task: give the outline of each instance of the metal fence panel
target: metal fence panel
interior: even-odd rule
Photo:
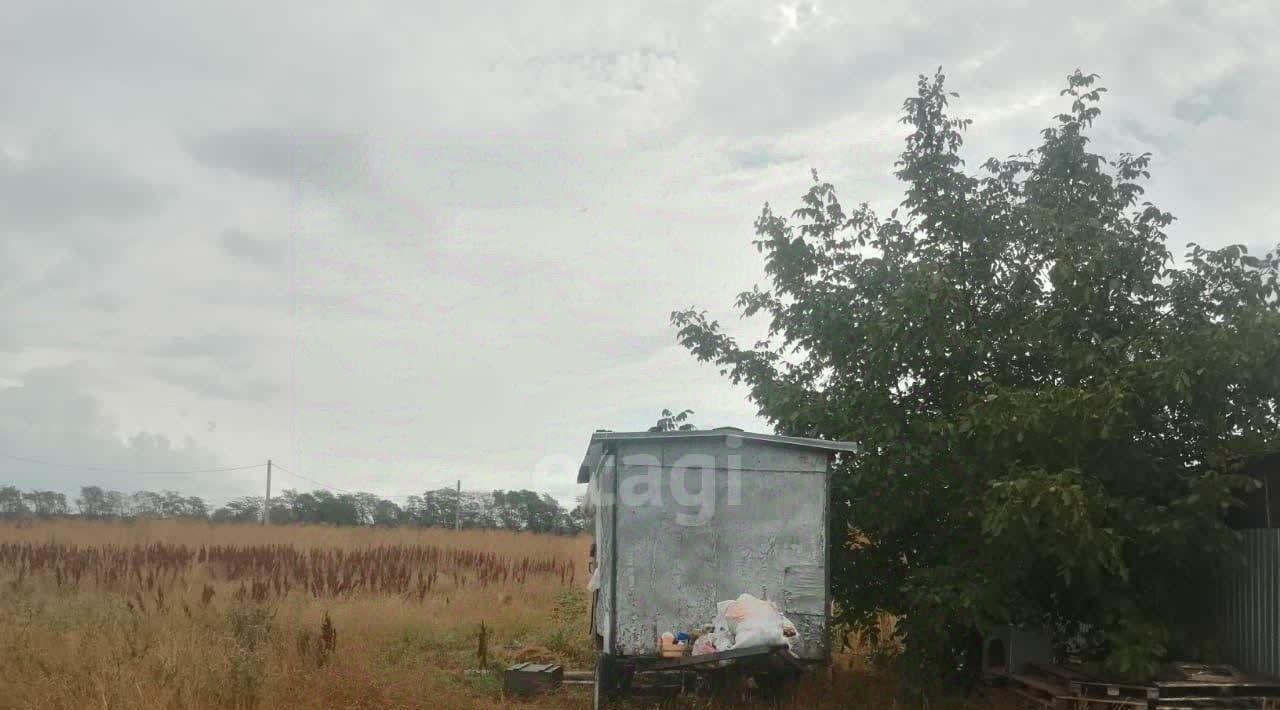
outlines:
[[[1227,661],[1245,671],[1280,676],[1280,529],[1252,529],[1241,531],[1246,564],[1223,579],[1216,617],[1217,636]]]

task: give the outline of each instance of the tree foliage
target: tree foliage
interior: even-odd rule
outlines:
[[[693,410],[686,409],[674,414],[670,409],[663,409],[659,418],[654,425],[647,430],[651,432],[694,431],[697,427],[689,421],[690,416],[694,414]]]
[[[66,515],[69,511],[65,495],[56,491],[38,490],[34,490],[21,494],[27,510],[38,518],[50,518]]]
[[[491,492],[459,491],[452,488],[441,488],[408,497],[403,506],[371,493],[338,493],[322,490],[307,492],[285,489],[272,502],[271,521],[277,524],[319,524],[343,526],[407,526],[452,528],[458,525],[466,529],[481,528],[547,533],[576,534],[582,529],[577,519],[551,496],[528,490],[496,490]],[[261,518],[261,498],[246,497],[232,502],[212,514],[215,520],[250,521]]]
[[[164,491],[159,493],[148,491],[139,491],[129,495],[113,490],[106,490],[99,486],[83,486],[75,503],[80,516],[85,518],[102,519],[128,517],[151,518],[206,518],[209,512],[205,500],[195,496],[184,496],[175,491]]]
[[[287,488],[271,500],[271,523],[393,527],[402,526],[453,528],[459,521],[462,528],[504,529],[534,533],[579,534],[590,519],[581,503],[572,510],[566,510],[553,496],[528,490],[465,491],[443,488],[408,497],[403,504],[366,492],[299,491]],[[71,517],[98,520],[148,518],[209,520],[213,522],[261,522],[263,498],[255,496],[242,496],[212,510],[202,498],[172,491],[124,493],[95,486],[82,486],[73,511],[62,493],[51,491],[26,491],[8,485],[0,486],[0,519]]]
[[[909,135],[896,166],[906,197],[886,218],[864,204],[846,212],[832,185],[817,179],[789,218],[766,205],[755,226],[770,285],[740,295],[741,314],[768,318],[769,338],[744,347],[701,311],[673,313],[682,345],[748,389],[760,412],[782,433],[858,441],[862,450],[842,458],[834,492],[837,547],[833,589],[843,621],[874,635],[879,612],[898,614],[910,669],[954,669],[980,628],[993,623],[1028,623],[1055,629],[1116,670],[1142,675],[1167,654],[1194,653],[1206,579],[1232,558],[1234,538],[1222,514],[1252,483],[1239,473],[1246,460],[1280,448],[1280,322],[1277,252],[1255,257],[1238,245],[1210,251],[1191,243],[1180,267],[1171,257],[1164,234],[1174,217],[1142,199],[1151,156],[1123,154],[1112,159],[1090,152],[1089,135],[1103,91],[1092,74],[1073,73],[1063,94],[1070,103],[1032,150],[968,171],[960,155],[968,120],[955,118],[941,72],[919,80],[917,93],[902,104]]]

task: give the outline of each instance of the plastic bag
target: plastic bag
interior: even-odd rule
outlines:
[[[786,645],[790,647],[797,634],[796,626],[779,612],[772,602],[759,599],[749,594],[744,593],[736,600],[718,603],[717,625],[722,618],[732,639],[728,649],[756,646],[767,646]]]
[[[713,632],[719,636],[724,641],[731,645],[733,639],[726,617],[726,611],[729,605],[735,603],[731,600],[717,603],[717,614],[713,622]]]
[[[713,632],[701,635],[693,643],[691,654],[694,656],[704,655],[718,652],[723,650],[727,650],[728,644],[719,634]]]

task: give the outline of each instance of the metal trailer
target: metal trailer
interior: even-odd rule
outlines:
[[[857,451],[853,443],[750,433],[731,427],[711,430],[621,433],[602,431],[593,434],[577,480],[589,484],[588,497],[595,510],[592,628],[598,652],[597,697],[624,688],[635,671],[662,670],[659,636],[666,631],[697,629],[714,618],[717,602],[748,593],[773,602],[797,627],[799,634],[788,657],[812,663],[830,660],[829,513],[830,472],[835,454]]]

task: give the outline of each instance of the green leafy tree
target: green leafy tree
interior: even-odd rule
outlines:
[[[363,520],[356,496],[349,494],[335,494],[326,490],[317,490],[307,493],[297,493],[287,489],[282,495],[289,508],[288,522],[328,524],[338,526],[353,526],[361,524]]]
[[[399,525],[405,518],[405,514],[403,509],[399,505],[392,501],[380,498],[374,506],[370,515],[372,525],[380,527],[394,527]]]
[[[565,512],[558,502],[550,495],[522,489],[509,491],[497,490],[493,491],[493,516],[500,527],[511,530],[544,533],[556,531],[563,527]]]
[[[369,525],[374,523],[379,505],[384,502],[380,497],[375,494],[364,492],[352,493],[352,499],[356,506],[359,513],[360,524]]]
[[[918,92],[902,105],[909,134],[896,169],[906,197],[886,218],[864,204],[847,212],[832,186],[817,179],[789,218],[766,205],[755,226],[770,285],[740,295],[741,313],[768,318],[770,338],[744,348],[699,310],[673,313],[681,342],[700,360],[716,363],[734,382],[746,384],[761,413],[782,433],[858,441],[862,450],[841,458],[834,490],[834,595],[843,621],[874,636],[879,612],[897,614],[906,640],[905,669],[933,673],[972,662],[977,630],[994,623],[1030,623],[1086,639],[1086,652],[1118,671],[1142,675],[1163,657],[1196,653],[1207,583],[1233,556],[1235,538],[1223,523],[1224,512],[1252,483],[1239,472],[1252,457],[1280,449],[1280,322],[1277,253],[1256,257],[1237,245],[1211,251],[1192,244],[1181,267],[1172,260],[1164,234],[1174,217],[1142,199],[1151,156],[1123,154],[1111,160],[1088,150],[1102,92],[1093,76],[1075,72],[1063,93],[1071,107],[1044,131],[1039,148],[968,171],[960,155],[968,121],[951,115],[942,72],[919,80]]]
[[[207,505],[199,496],[184,496],[175,491],[164,491],[162,495],[160,509],[161,516],[167,518],[205,518],[208,512]]]
[[[17,487],[10,485],[0,486],[0,518],[18,518],[26,515],[30,512],[24,500],[23,494]]]
[[[29,508],[37,517],[48,518],[66,516],[70,511],[64,494],[53,491],[34,490],[24,494],[22,494]]]
[[[98,486],[85,486],[80,488],[80,495],[76,502],[80,515],[87,518],[102,518],[112,515],[106,491]]]
[[[424,527],[454,527],[459,503],[458,493],[455,489],[446,487],[434,490],[425,491],[422,496],[411,496],[405,507],[405,515],[413,524]]]
[[[690,409],[686,409],[674,414],[670,409],[663,409],[660,417],[655,424],[648,429],[649,432],[689,431],[697,429],[695,425],[688,421],[689,417],[695,413]]]
[[[103,496],[103,503],[106,515],[114,517],[122,517],[129,516],[131,513],[128,497],[122,492],[115,490],[105,490]]]
[[[139,518],[163,518],[165,501],[163,495],[150,491],[137,491],[129,496],[132,515]]]
[[[213,512],[211,519],[216,522],[253,522],[260,521],[262,517],[262,497],[247,496],[230,501],[224,506]],[[272,510],[273,522],[276,521],[277,509],[283,514],[287,509],[276,507],[273,503]]]
[[[585,496],[579,496],[576,500],[574,507],[565,514],[564,532],[571,535],[583,532],[594,532],[594,512],[590,509]]]

